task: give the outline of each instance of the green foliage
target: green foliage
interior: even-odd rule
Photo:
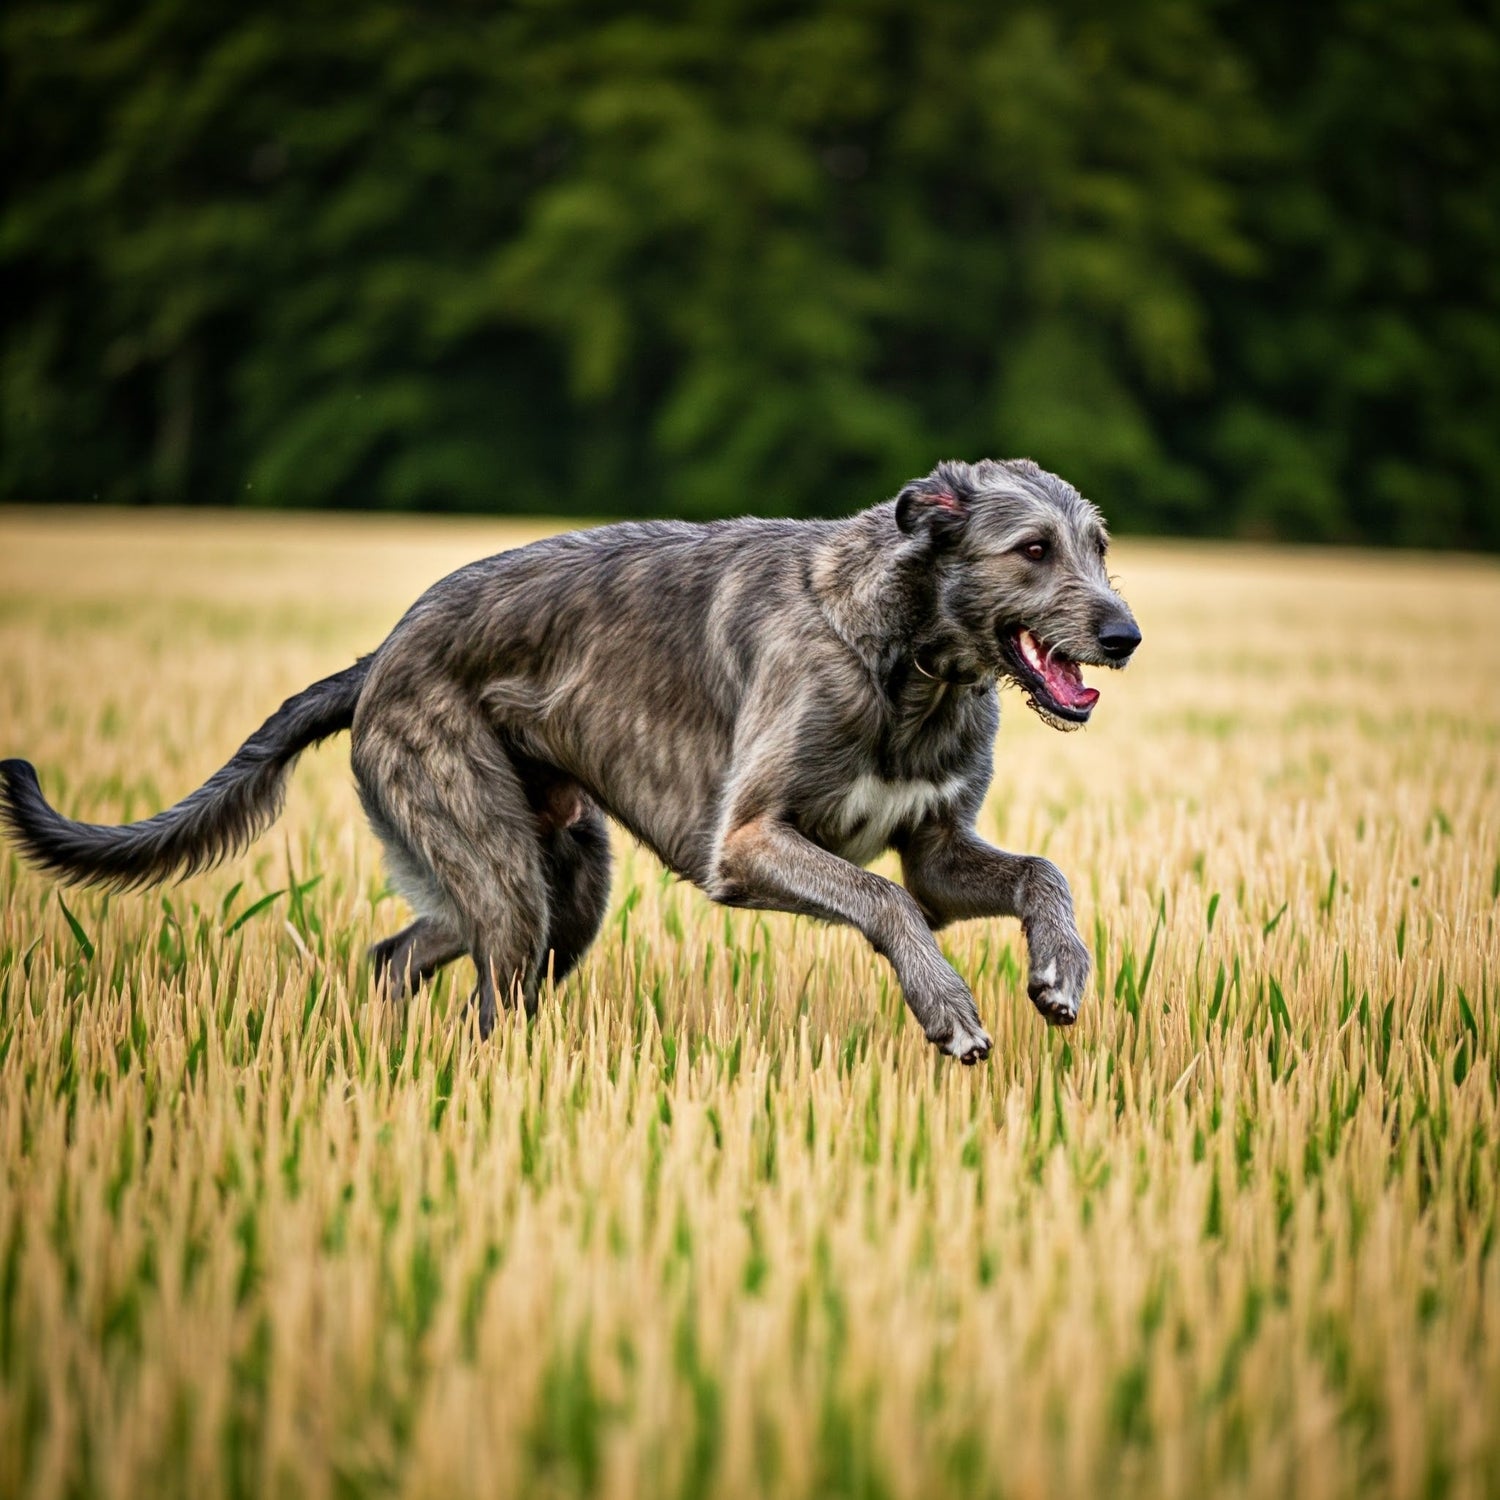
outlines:
[[[1500,166],[1500,41],[1460,0],[1341,0],[1322,8],[1193,0],[971,6],[954,0],[842,0],[811,11],[755,0],[629,14],[585,0],[486,9],[458,3],[196,6],[177,0],[16,0],[0,21],[7,201],[0,227],[9,309],[0,347],[0,495],[8,499],[404,507],[590,513],[830,512],[870,502],[941,456],[1026,453],[1074,478],[1123,527],[1500,547]]]

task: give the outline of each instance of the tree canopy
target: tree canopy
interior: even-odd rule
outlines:
[[[6,197],[0,239],[8,295],[0,354],[0,498],[590,513],[834,513],[872,502],[942,457],[1027,454],[1078,483],[1120,528],[1496,548],[1500,546],[1500,36],[1493,7],[1452,0],[1109,0],[974,5],[965,0],[832,0],[818,7],[726,0],[626,11],[594,0],[208,5],[198,0],[13,0],[0,19]]]

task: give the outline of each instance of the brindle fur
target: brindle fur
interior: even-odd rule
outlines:
[[[1006,639],[1022,625],[1078,662],[1121,666],[1140,636],[1104,569],[1105,532],[1098,514],[1069,484],[1025,461],[943,464],[889,502],[844,520],[624,524],[558,536],[466,566],[430,588],[373,655],[289,701],[204,788],[156,819],[114,830],[69,822],[47,806],[25,761],[3,762],[5,822],[27,856],[65,880],[135,885],[200,868],[259,831],[277,812],[286,771],[304,746],[348,726],[361,801],[418,920],[371,951],[379,975],[397,997],[463,952],[477,964],[479,1028],[488,1034],[501,1003],[535,1008],[543,979],[565,975],[598,933],[609,891],[608,814],[682,876],[725,905],[792,912],[854,925],[892,965],[928,1040],[970,1064],[991,1048],[969,988],[942,956],[932,932],[961,917],[1019,916],[1029,945],[1031,1000],[1054,1023],[1074,1021],[1090,969],[1063,875],[1046,860],[993,849],[973,829],[991,774],[1000,682],[1024,678]],[[904,887],[862,867],[887,847],[900,852]],[[1026,556],[1033,539],[1048,543],[1045,561]]]

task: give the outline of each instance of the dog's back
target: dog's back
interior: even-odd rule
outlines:
[[[714,821],[747,694],[771,672],[804,682],[820,654],[832,668],[841,648],[817,606],[809,575],[814,553],[842,523],[746,520],[709,523],[625,523],[557,536],[469,565],[439,582],[413,607],[376,654],[354,727],[356,744],[377,718],[458,693],[476,703],[510,752],[575,778],[601,805],[687,879],[705,878]]]

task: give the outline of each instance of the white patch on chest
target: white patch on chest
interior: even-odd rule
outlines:
[[[839,853],[854,862],[863,864],[888,847],[891,835],[901,827],[910,827],[952,801],[962,789],[962,779],[954,779],[941,784],[925,780],[889,781],[867,772],[850,783],[833,819],[839,836]]]

